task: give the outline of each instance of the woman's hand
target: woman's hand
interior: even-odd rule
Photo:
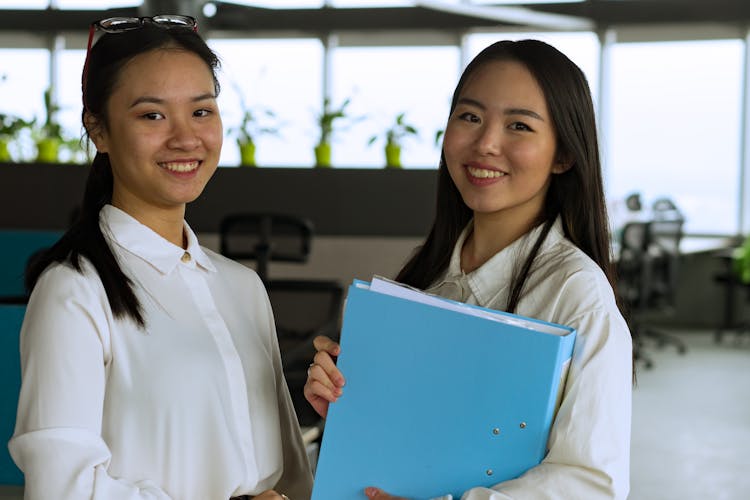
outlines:
[[[365,492],[366,496],[371,500],[409,500],[405,498],[393,496],[376,487],[366,487]]]
[[[313,362],[308,370],[308,376],[303,392],[306,399],[320,416],[325,418],[327,414],[329,403],[334,402],[342,395],[345,381],[343,376],[336,366],[335,359],[340,353],[340,345],[326,336],[319,336],[314,339],[313,344],[317,352]]]
[[[253,500],[289,500],[289,498],[284,495],[273,490],[266,490],[260,494],[253,497],[252,496]]]

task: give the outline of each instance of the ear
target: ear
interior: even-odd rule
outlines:
[[[554,174],[560,174],[565,172],[571,168],[574,163],[574,159],[568,155],[559,155],[555,162],[552,166],[551,172]]]
[[[94,144],[98,152],[103,153],[108,152],[108,145],[106,129],[101,120],[87,111],[84,116],[84,124],[89,137]]]

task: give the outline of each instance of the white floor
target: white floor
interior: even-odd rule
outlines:
[[[679,356],[673,347],[647,349],[654,362],[653,369],[639,368],[637,385],[634,391],[631,484],[630,500],[750,500],[750,338],[738,343],[734,335],[727,335],[721,344],[716,344],[709,333],[686,332],[678,335],[688,343],[688,353]]]
[[[639,366],[638,383],[634,391],[631,484],[630,500],[750,500],[750,337],[737,345],[730,334],[718,346],[709,333],[685,332],[679,335],[689,344],[687,353],[679,356],[671,346],[660,349],[654,347],[647,350],[654,362],[653,368],[645,369]],[[0,487],[0,500],[20,500],[22,496],[20,489]]]

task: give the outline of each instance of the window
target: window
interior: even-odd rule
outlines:
[[[610,115],[604,145],[609,198],[613,200],[624,199],[629,193],[640,192],[646,207],[657,197],[671,197],[686,217],[686,232],[735,234],[738,230],[738,178],[740,170],[740,136],[742,113],[742,67],[743,43],[739,40],[706,41],[643,43],[625,43],[613,45],[611,52],[610,102],[606,105]]]
[[[43,97],[49,81],[49,51],[42,49],[0,49],[0,112],[18,116],[27,120],[35,119],[44,120],[44,102]],[[35,147],[31,140],[31,136],[23,137],[18,150],[10,153],[18,160],[29,161],[35,158]],[[34,68],[33,72],[28,70]]]
[[[82,108],[81,77],[85,56],[85,50],[63,50],[58,53],[57,78],[57,100],[59,107],[57,118],[62,127],[65,138],[80,138],[83,132],[81,118]]]
[[[443,129],[448,116],[451,95],[457,79],[459,67],[459,50],[455,47],[340,47],[333,52],[332,105],[338,105],[346,99],[351,99],[349,114],[360,119],[344,130],[336,131],[332,145],[334,166],[355,167],[381,167],[385,166],[384,147],[385,131],[400,113],[405,113],[405,122],[414,125],[419,134],[417,138],[409,137],[404,140],[401,161],[405,168],[437,168],[440,154],[434,139],[436,132]],[[369,147],[368,139],[374,135],[379,138]]]
[[[275,115],[275,119],[268,119],[266,124],[269,128],[278,127],[278,135],[263,134],[254,141],[257,147],[257,164],[261,166],[313,166],[313,152],[317,130],[314,125],[314,114],[319,109],[322,98],[322,78],[323,50],[321,42],[316,39],[290,39],[268,40],[236,39],[213,39],[208,42],[222,60],[222,70],[219,75],[222,88],[219,102],[225,129],[225,141],[220,163],[223,167],[239,165],[239,153],[233,129],[241,123],[243,102],[256,116],[262,117],[264,110],[270,110]]]

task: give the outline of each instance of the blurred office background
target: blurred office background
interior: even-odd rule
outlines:
[[[226,134],[220,169],[202,198],[188,208],[188,220],[207,246],[219,251],[223,242],[222,223],[230,215],[266,212],[289,215],[310,223],[309,251],[296,262],[268,260],[268,278],[338,283],[342,289],[354,278],[367,279],[374,274],[393,276],[425,234],[431,221],[440,132],[447,118],[450,96],[463,67],[481,48],[498,39],[540,38],[558,47],[583,69],[591,87],[598,115],[606,191],[617,248],[626,222],[652,217],[651,205],[669,199],[681,219],[676,273],[669,277],[671,289],[658,308],[639,301],[649,321],[683,341],[681,354],[672,343],[646,339],[638,366],[642,374],[635,392],[632,500],[702,499],[708,494],[728,500],[750,498],[750,484],[742,475],[750,466],[750,406],[747,402],[750,344],[745,328],[747,288],[735,272],[737,248],[750,232],[748,125],[750,121],[750,3],[745,0],[632,0],[526,1],[278,0],[229,2],[194,0],[0,0],[0,114],[40,124],[50,111],[68,145],[54,161],[39,160],[33,126],[21,131],[8,146],[8,156],[0,164],[0,234],[42,233],[42,240],[64,230],[78,203],[86,173],[86,154],[76,147],[81,134],[80,78],[90,22],[105,17],[182,13],[198,17],[199,30],[222,59],[220,103]],[[314,148],[321,132],[317,120],[327,100],[333,109],[346,104],[346,118],[337,122],[332,143],[332,168],[315,168]],[[404,138],[400,169],[385,168],[384,135],[399,114],[418,133]],[[249,110],[257,127],[275,131],[255,136],[257,167],[241,166],[237,129]],[[633,211],[625,201],[637,193],[641,210]],[[258,254],[245,263],[257,266]],[[302,410],[305,425],[313,417]],[[3,277],[21,275],[18,268]]]

